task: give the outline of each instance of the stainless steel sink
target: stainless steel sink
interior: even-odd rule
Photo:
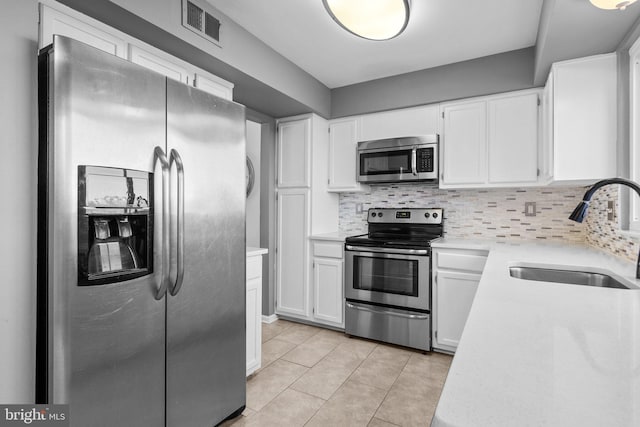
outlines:
[[[592,272],[531,267],[517,266],[508,268],[512,277],[528,280],[590,286],[623,289],[632,289],[624,284],[619,280],[609,275],[600,273]]]

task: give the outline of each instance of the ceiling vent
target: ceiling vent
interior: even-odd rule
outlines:
[[[211,10],[207,5],[205,1],[193,0],[182,0],[182,25],[199,35],[211,41],[220,47],[220,33],[221,23],[219,19],[215,17]]]

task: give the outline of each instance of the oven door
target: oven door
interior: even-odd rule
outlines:
[[[345,256],[345,297],[349,300],[368,302],[403,308],[426,311],[430,310],[430,281],[429,250],[396,249],[361,247],[346,245]]]

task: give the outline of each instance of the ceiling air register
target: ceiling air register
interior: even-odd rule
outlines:
[[[182,0],[182,25],[192,31],[208,40],[220,46],[220,30],[221,24],[219,19],[215,17],[206,3],[196,0]]]

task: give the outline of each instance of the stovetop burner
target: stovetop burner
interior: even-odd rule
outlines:
[[[375,247],[398,248],[429,248],[431,241],[443,236],[443,209],[419,209],[415,208],[403,209],[383,209],[373,208],[368,211],[369,232],[366,234],[348,237],[346,243],[352,245]]]

